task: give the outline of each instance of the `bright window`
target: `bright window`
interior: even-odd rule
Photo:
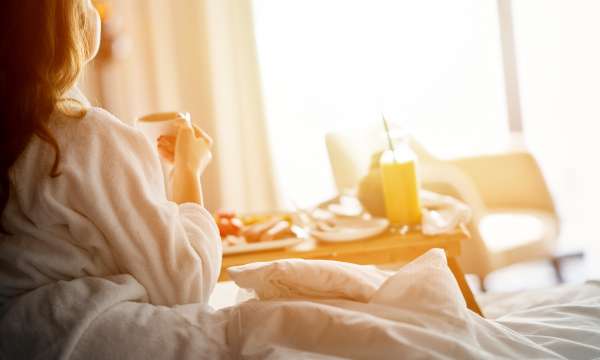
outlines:
[[[590,276],[600,277],[600,244],[598,232],[598,201],[600,197],[600,169],[598,165],[600,122],[599,96],[600,92],[600,44],[597,40],[600,29],[597,15],[600,11],[600,2],[592,0],[531,0],[527,1],[513,1],[516,48],[523,109],[524,131],[528,147],[539,160],[551,190],[561,218],[561,245],[567,252],[587,246]]]
[[[258,52],[270,137],[277,177],[286,199],[301,203],[313,203],[335,193],[323,136],[329,131],[366,127],[379,122],[382,110],[390,120],[401,124],[437,155],[445,156],[484,151],[504,142],[508,134],[505,106],[496,0],[387,0],[302,0],[254,0],[254,17]]]

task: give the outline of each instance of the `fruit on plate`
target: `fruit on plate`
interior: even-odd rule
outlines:
[[[222,238],[226,238],[228,236],[239,236],[243,227],[243,223],[233,212],[225,211],[218,211],[215,215],[215,220],[219,229],[220,234]]]
[[[292,223],[290,215],[255,215],[242,217],[231,211],[224,211],[222,210],[215,213],[214,217],[219,229],[224,246],[234,246],[247,243],[266,242],[293,237],[297,236],[292,230]]]

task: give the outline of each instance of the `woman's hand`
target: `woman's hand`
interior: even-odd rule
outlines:
[[[157,148],[160,155],[163,159],[170,163],[174,163],[174,155],[176,139],[176,136],[171,136],[161,135],[157,140]]]
[[[212,145],[212,139],[204,132],[199,128],[193,125],[191,127],[187,126],[180,126],[177,136],[175,145],[174,158],[175,168],[185,169],[191,171],[195,171],[198,173],[202,173],[212,158],[212,155],[210,149]]]
[[[170,177],[169,184],[171,191],[171,200],[179,204],[187,202],[194,202],[203,205],[202,196],[202,190],[200,180],[200,175],[204,170],[212,158],[210,150],[212,143],[212,139],[204,132],[200,128],[183,123],[178,130],[177,136],[161,136],[158,140],[158,151],[164,159],[173,163],[174,167]]]
[[[178,131],[178,136],[159,136],[157,145],[158,151],[162,158],[173,164],[177,167],[202,172],[213,157],[210,151],[213,141],[208,134],[195,125],[189,126],[183,122]]]

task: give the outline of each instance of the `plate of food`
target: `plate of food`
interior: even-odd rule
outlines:
[[[220,211],[215,214],[215,219],[221,235],[224,255],[278,249],[293,246],[303,241],[302,232],[294,223],[291,214],[272,214],[243,216],[227,211]]]

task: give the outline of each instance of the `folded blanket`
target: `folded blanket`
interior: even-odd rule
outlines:
[[[329,261],[286,260],[242,266],[230,269],[231,278],[240,286],[254,290],[261,300],[248,301],[230,309],[231,320],[227,329],[229,344],[236,344],[236,353],[249,358],[277,358],[287,349],[300,352],[345,358],[373,359],[420,358],[448,359],[517,358],[540,359],[562,358],[559,354],[549,351],[498,323],[484,319],[467,309],[458,285],[446,262],[445,253],[440,249],[433,249],[391,275],[369,266],[361,266]]]

